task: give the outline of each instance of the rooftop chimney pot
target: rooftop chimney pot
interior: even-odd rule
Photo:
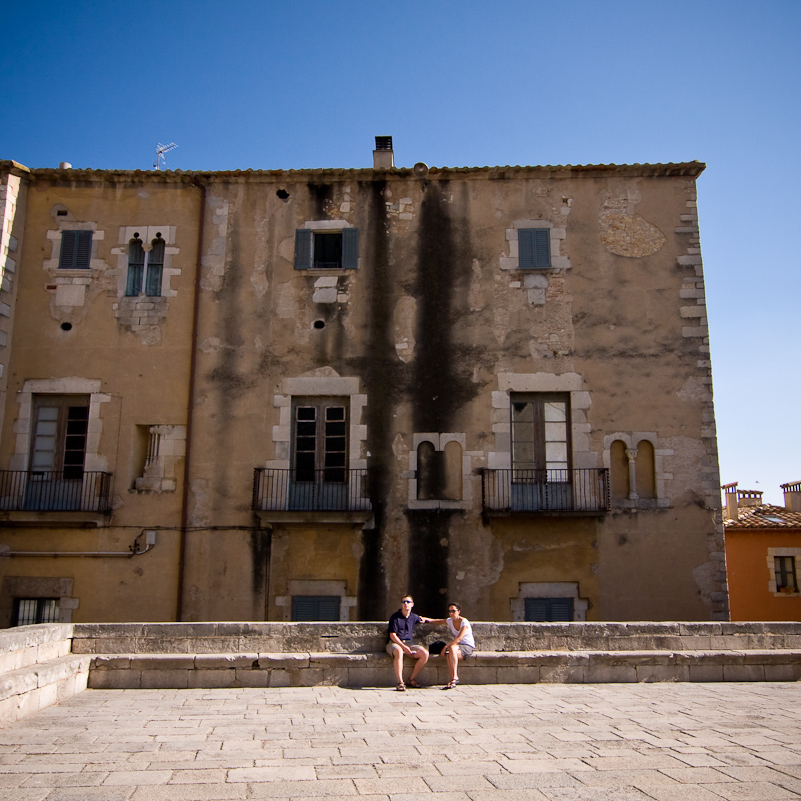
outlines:
[[[375,136],[375,150],[373,151],[374,161],[374,169],[392,169],[395,167],[394,162],[394,153],[393,149],[392,136]]]
[[[784,492],[785,506],[787,510],[798,512],[801,512],[801,481],[782,484],[781,487]]]

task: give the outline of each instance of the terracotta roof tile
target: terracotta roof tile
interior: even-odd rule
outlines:
[[[726,529],[781,529],[796,528],[801,529],[801,512],[791,511],[781,506],[764,504],[759,506],[740,508],[738,514],[739,520],[724,519],[724,525]]]

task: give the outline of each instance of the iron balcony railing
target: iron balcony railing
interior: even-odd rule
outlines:
[[[336,511],[340,512],[369,511],[371,506],[368,494],[367,478],[368,470],[362,469],[331,468],[304,472],[299,476],[292,469],[256,468],[254,472],[252,509],[264,511]],[[309,480],[298,481],[298,477]]]
[[[482,472],[483,512],[510,513],[533,513],[566,512],[596,514],[609,511],[610,505],[608,469],[598,468],[583,469],[487,469]]]
[[[86,471],[72,467],[62,471],[0,471],[0,511],[35,511],[40,512],[53,511],[60,512],[67,511],[107,513],[110,509],[111,474],[97,471]]]

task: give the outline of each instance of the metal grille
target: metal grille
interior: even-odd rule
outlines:
[[[596,513],[608,511],[610,504],[608,470],[603,468],[584,469],[517,469],[485,470],[482,474],[484,512],[531,512],[579,512]]]

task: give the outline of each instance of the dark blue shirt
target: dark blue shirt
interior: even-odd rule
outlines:
[[[408,643],[412,641],[415,626],[422,621],[421,617],[411,611],[408,617],[404,617],[403,612],[399,610],[391,616],[388,624],[387,637],[387,642],[391,641],[390,635],[393,631],[400,640]]]

